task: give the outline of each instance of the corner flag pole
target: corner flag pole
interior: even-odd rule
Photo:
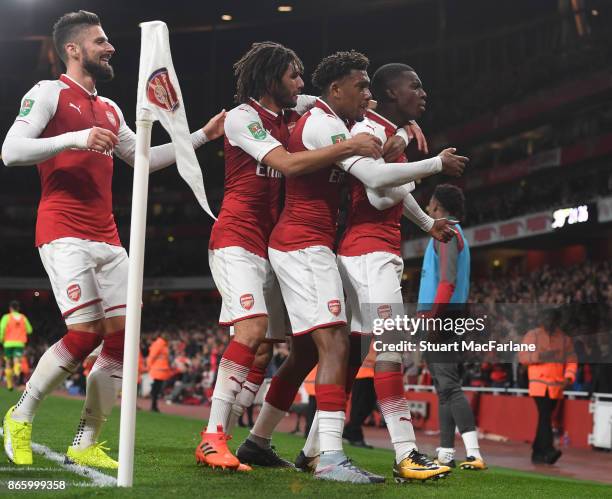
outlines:
[[[175,149],[175,156],[178,172],[192,190],[201,207],[214,218],[207,200],[202,172],[192,145],[181,91],[172,61],[169,42],[169,32],[166,24],[160,21],[141,22],[141,46],[136,116],[137,131],[132,202],[125,339],[120,428],[118,486],[131,487],[133,482],[134,452],[136,413],[136,397],[140,335],[144,256],[150,155],[151,128],[154,121],[159,121],[169,134]]]
[[[152,119],[141,119],[136,122],[137,127],[131,217],[126,320],[122,388],[120,427],[118,487],[131,487],[133,483],[133,476],[138,366],[140,336],[144,257],[149,171],[149,159],[152,123]]]

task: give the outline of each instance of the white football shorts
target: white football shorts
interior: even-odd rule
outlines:
[[[404,315],[403,301],[401,291],[401,281],[403,270],[403,260],[395,254],[386,252],[373,252],[358,256],[337,256],[338,267],[342,280],[347,298],[347,307],[350,320],[350,333],[371,334],[373,321],[377,318],[384,319]]]
[[[232,326],[237,322],[246,319],[261,316],[268,316],[268,330],[265,338],[277,341],[285,341],[286,335],[290,334],[286,320],[286,314],[277,279],[272,269],[269,261],[241,247],[233,246],[213,250],[209,250],[209,262],[212,275],[216,285],[222,297],[222,303],[219,324],[223,326]]]
[[[304,334],[320,328],[346,325],[346,313],[341,279],[338,270],[334,253],[328,248],[324,246],[314,246],[303,249],[285,252],[269,248],[269,256],[272,267],[277,276],[294,335]]]
[[[125,315],[127,294],[128,266],[128,255],[123,247],[66,236],[38,247],[42,263],[49,277],[57,304],[67,324],[72,324]]]

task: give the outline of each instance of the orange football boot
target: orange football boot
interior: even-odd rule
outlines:
[[[231,436],[224,434],[222,425],[217,425],[217,433],[207,433],[203,431],[201,433],[202,440],[196,449],[195,454],[196,460],[198,464],[203,464],[215,468],[220,467],[223,469],[230,469],[234,470],[238,469],[241,464],[237,457],[235,457],[227,447],[227,441],[231,439]]]

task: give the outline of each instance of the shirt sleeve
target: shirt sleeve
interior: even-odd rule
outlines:
[[[430,231],[434,224],[434,219],[424,212],[410,192],[403,198],[403,215],[414,223],[426,232]],[[412,183],[413,189],[414,187],[414,183]]]
[[[357,122],[351,129],[351,135],[354,136],[360,133],[367,133],[376,136],[381,142],[383,146],[388,139],[385,132],[383,127],[376,124],[371,121],[367,118],[366,118],[360,122]]]
[[[408,136],[407,131],[403,128],[399,128],[396,133],[395,135],[396,135],[402,138],[405,142],[407,147],[410,142],[410,137]]]
[[[384,210],[390,208],[403,201],[415,187],[414,182],[410,182],[401,186],[378,189],[366,188],[366,193],[370,204],[379,210]],[[354,136],[360,133],[367,133],[378,137],[383,145],[387,140],[387,136],[383,127],[366,118],[360,122],[357,122],[351,129],[351,134]],[[408,142],[407,134],[405,138],[399,132],[396,134],[401,136]]]
[[[309,150],[314,150],[329,146],[347,140],[351,139],[351,134],[342,121],[330,115],[324,114],[314,114],[306,121],[302,135],[302,141],[305,147]],[[337,162],[337,166],[347,172],[354,163],[364,157],[360,156],[353,156]]]
[[[301,94],[298,95],[297,104],[294,109],[298,114],[303,115],[308,111],[313,108],[316,102],[317,98],[316,96],[306,95]]]
[[[240,106],[230,111],[227,115],[224,126],[225,130],[225,135],[231,145],[240,148],[259,162],[272,150],[278,147],[282,147],[282,144],[276,139],[265,129],[259,116],[256,112],[247,110],[245,106]]]
[[[60,89],[58,81],[42,81],[37,84],[24,96],[19,113],[13,125],[9,130],[2,146],[2,159],[6,166],[32,165],[48,160],[64,150],[71,148],[86,149],[90,129],[65,133],[54,137],[40,138],[41,134],[56,113]]]
[[[55,114],[57,107],[61,88],[56,81],[45,80],[38,83],[28,91],[22,99],[19,113],[15,120],[28,124],[33,129],[38,133],[32,136],[38,137],[46,127]]]

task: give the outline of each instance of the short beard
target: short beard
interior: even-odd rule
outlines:
[[[109,81],[113,79],[114,75],[114,69],[109,64],[105,65],[100,64],[95,62],[88,58],[83,59],[83,68],[97,81]]]
[[[292,97],[290,92],[280,85],[275,88],[275,92],[273,96],[276,103],[283,109],[290,109],[296,107],[297,103],[293,101]]]

